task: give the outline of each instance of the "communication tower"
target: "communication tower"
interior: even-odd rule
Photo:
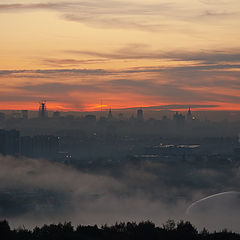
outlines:
[[[39,103],[39,118],[47,118],[47,114],[46,101],[45,100],[40,102]]]

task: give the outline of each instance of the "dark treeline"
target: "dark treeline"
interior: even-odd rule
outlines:
[[[7,221],[5,220],[0,221],[0,239],[9,240],[130,240],[153,239],[172,240],[236,240],[240,240],[240,234],[234,233],[226,230],[210,233],[206,229],[199,231],[189,222],[180,221],[176,223],[172,220],[168,220],[162,227],[156,227],[154,223],[147,221],[137,223],[133,222],[121,223],[117,223],[111,226],[104,225],[100,227],[96,225],[92,226],[84,226],[80,225],[74,228],[70,222],[55,224],[45,225],[41,227],[36,227],[32,230],[28,230],[24,228],[11,229]]]

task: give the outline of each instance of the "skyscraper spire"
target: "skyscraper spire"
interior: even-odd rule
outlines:
[[[109,120],[113,119],[113,117],[111,107],[110,108],[108,114],[108,118]]]
[[[188,121],[192,120],[192,114],[190,106],[189,107],[187,115],[187,120],[190,120]]]

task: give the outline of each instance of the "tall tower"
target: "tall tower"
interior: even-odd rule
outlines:
[[[111,120],[113,119],[112,111],[110,107],[108,114],[108,119]]]
[[[187,120],[190,121],[192,120],[192,113],[190,107],[189,107],[187,115]]]
[[[143,121],[143,110],[142,109],[138,109],[137,112],[137,120],[142,121]]]
[[[46,101],[45,100],[39,103],[40,104],[39,107],[39,118],[47,118],[47,114]]]

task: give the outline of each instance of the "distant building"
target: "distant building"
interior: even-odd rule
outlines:
[[[144,120],[143,115],[143,110],[142,109],[138,109],[137,112],[137,120],[139,121],[143,121]]]
[[[162,118],[162,121],[169,121],[169,119],[165,114]]]
[[[41,103],[40,101],[39,112],[39,118],[47,118],[47,114],[46,101],[42,101]]]
[[[83,118],[89,122],[96,122],[96,115],[87,115]]]
[[[36,136],[32,136],[34,137],[26,136],[21,137],[21,154],[22,156],[40,158],[51,158],[56,156],[59,151],[59,137],[48,135],[40,135]]]
[[[190,107],[189,108],[187,114],[187,121],[192,121],[193,119],[192,113]]]
[[[12,118],[19,119],[22,117],[21,113],[18,111],[13,111],[11,115]]]
[[[28,119],[28,110],[23,110],[21,111],[22,115],[23,120],[24,119]]]
[[[100,116],[99,121],[100,123],[104,123],[107,122],[107,118],[103,116]]]
[[[186,118],[188,123],[192,123],[195,122],[195,123],[199,121],[199,119],[195,118],[197,117],[193,115],[190,107],[189,107]]]
[[[56,158],[58,162],[69,163],[69,161],[70,161],[72,157],[70,153],[69,152],[65,152],[61,151],[57,153],[57,157]]]
[[[108,114],[108,120],[112,120],[113,118],[112,111],[110,107]]]
[[[55,111],[54,113],[53,111],[53,118],[59,118],[61,116],[59,111]]]
[[[129,117],[129,121],[135,121],[135,118],[133,114],[132,114],[130,118]]]
[[[70,114],[69,113],[66,117],[65,115],[65,119],[72,120],[76,119],[75,118],[75,116]]]
[[[22,136],[20,139],[20,152],[21,156],[28,157],[36,157],[34,156],[33,143],[33,137],[27,136]]]
[[[184,125],[185,121],[185,116],[183,114],[176,112],[173,117],[173,119],[175,122],[177,127],[182,127]]]
[[[5,113],[0,112],[0,121],[5,119],[6,115],[5,117]]]
[[[11,155],[15,156],[19,154],[19,143],[20,135],[19,131],[15,130],[8,130],[10,131],[4,130],[0,130],[0,153],[3,155]]]
[[[119,113],[118,118],[119,116],[119,120],[124,120],[124,116],[123,113]]]

